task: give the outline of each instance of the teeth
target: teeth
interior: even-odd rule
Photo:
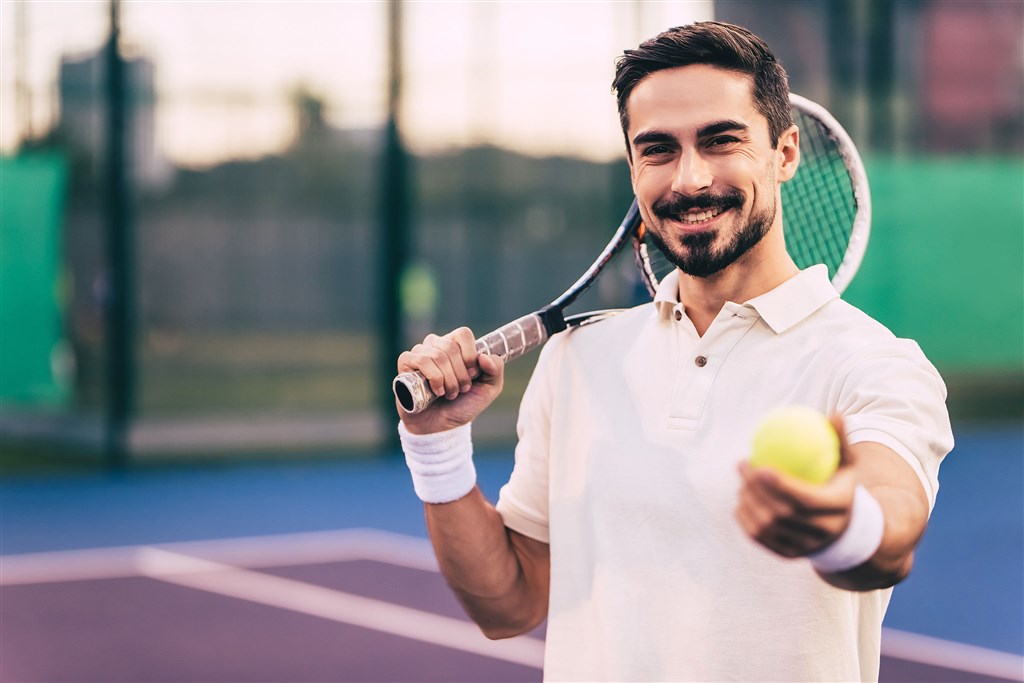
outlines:
[[[721,213],[721,209],[717,208],[707,211],[693,212],[681,215],[680,219],[684,222],[692,224],[704,222],[715,217]]]

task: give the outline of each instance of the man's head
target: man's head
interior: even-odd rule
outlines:
[[[665,69],[696,64],[703,64],[748,75],[752,81],[755,106],[768,121],[770,138],[773,145],[777,143],[780,135],[793,124],[789,101],[789,88],[786,72],[762,39],[743,27],[719,22],[701,22],[670,29],[643,43],[635,50],[626,50],[617,61],[613,89],[616,94],[620,120],[624,134],[628,135],[629,122],[628,99],[634,88],[650,74]],[[628,136],[626,142],[629,151]]]
[[[665,255],[686,273],[700,278],[715,275],[752,252],[761,254],[752,263],[789,261],[781,234],[780,184],[793,176],[799,163],[798,131],[792,123],[785,73],[761,40],[741,27],[707,22],[670,30],[624,54],[617,64],[616,85],[633,186],[646,229]]]

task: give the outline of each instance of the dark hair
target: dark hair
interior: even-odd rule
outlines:
[[[627,101],[634,88],[650,74],[665,69],[696,64],[703,64],[752,76],[755,108],[767,119],[772,146],[777,144],[780,135],[793,124],[788,96],[789,90],[787,74],[764,41],[746,28],[730,24],[708,21],[672,28],[643,43],[635,50],[626,50],[616,61],[616,72],[612,87],[616,94],[620,120],[629,151]]]

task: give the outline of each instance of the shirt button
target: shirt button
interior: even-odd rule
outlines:
[[[674,319],[677,321],[681,321],[683,315],[681,311],[677,310],[674,313]]]
[[[702,367],[706,366],[707,362],[707,358],[702,355],[695,358],[695,363],[698,367]]]

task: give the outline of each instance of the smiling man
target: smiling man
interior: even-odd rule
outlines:
[[[547,618],[546,680],[690,680],[872,680],[878,677],[881,623],[893,585],[906,576],[935,500],[939,462],[953,446],[942,380],[914,342],[900,339],[837,296],[822,265],[800,271],[785,250],[781,187],[799,167],[799,131],[791,122],[785,73],[762,40],[739,26],[706,22],[669,30],[620,57],[614,83],[635,192],[645,224],[677,269],[663,281],[653,303],[551,339],[542,354],[520,409],[515,468],[495,507],[476,488],[469,424],[502,390],[502,362],[475,352],[469,329],[428,338],[398,359],[398,371],[421,370],[442,400],[416,416],[400,412],[403,445],[442,571],[468,612],[490,638],[526,632]],[[841,466],[830,480],[818,486],[747,464],[753,428],[765,414],[784,404],[804,404],[831,416],[841,438]]]

